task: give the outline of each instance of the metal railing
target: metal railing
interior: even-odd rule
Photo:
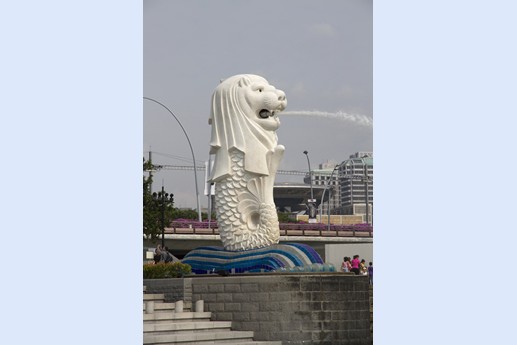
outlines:
[[[304,236],[327,237],[373,237],[373,226],[364,224],[348,225],[331,225],[329,230],[327,224],[319,223],[314,223],[310,224],[304,223],[280,223],[280,236]],[[216,222],[199,222],[195,221],[187,222],[172,222],[170,226],[165,228],[165,234],[185,234],[208,235],[219,235],[219,230]]]

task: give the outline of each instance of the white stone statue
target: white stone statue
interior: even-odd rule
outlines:
[[[279,243],[279,224],[273,197],[273,188],[276,172],[285,150],[284,146],[278,144],[276,131],[280,124],[277,114],[285,108],[287,104],[285,93],[277,89],[260,76],[246,74],[233,76],[221,82],[214,92],[212,99],[212,109],[209,123],[212,127],[210,146],[210,153],[215,155],[214,165],[209,180],[215,183],[215,206],[220,234],[225,250],[236,251],[259,248]]]

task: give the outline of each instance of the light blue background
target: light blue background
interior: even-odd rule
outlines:
[[[374,258],[376,272],[374,344],[509,344],[514,342],[515,284],[513,280],[515,167],[512,163],[515,149],[515,82],[516,78],[515,21],[516,6],[510,1],[375,1],[374,6],[374,130],[376,219]],[[2,127],[0,138],[3,150],[2,237],[2,294],[4,313],[0,343],[105,344],[142,344],[141,208],[142,78],[142,5],[140,1],[28,2],[5,4],[0,14]]]
[[[2,246],[2,314],[0,344],[142,344],[142,281],[141,194],[142,172],[142,2],[126,1],[26,1],[3,4],[0,14],[0,32],[2,47],[0,74],[2,173],[3,181],[1,214]]]
[[[375,345],[430,344],[515,344],[515,284],[513,274],[515,246],[515,166],[513,162],[516,145],[515,106],[516,86],[515,15],[517,6],[511,1],[374,1],[374,87],[375,223],[374,258],[376,273],[374,320],[374,341]]]

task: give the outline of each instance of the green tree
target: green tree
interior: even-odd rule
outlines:
[[[182,209],[174,208],[173,213],[174,220],[175,219],[187,219],[195,221],[198,221],[198,213],[196,209]],[[208,218],[208,213],[202,211],[201,216],[203,220],[207,220]],[[211,220],[215,222],[216,216],[215,212],[211,212]]]
[[[161,235],[162,227],[162,201],[159,195],[154,195],[151,193],[152,177],[151,173],[147,178],[144,173],[147,172],[152,171],[154,167],[150,161],[146,161],[144,157],[143,166],[144,175],[143,178],[143,234],[146,239],[156,240]],[[166,199],[163,205],[165,225],[166,228],[173,218],[173,202]]]
[[[296,216],[291,213],[287,212],[278,212],[278,218],[280,223],[288,223],[299,222],[296,220]]]

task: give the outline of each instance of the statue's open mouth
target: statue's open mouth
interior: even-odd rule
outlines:
[[[261,111],[260,109],[259,116],[264,119],[266,119],[267,118],[275,115],[275,113],[273,110],[272,112],[266,109],[262,109]]]

